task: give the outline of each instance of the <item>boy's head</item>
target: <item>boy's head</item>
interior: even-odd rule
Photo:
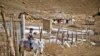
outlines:
[[[30,32],[34,31],[33,30],[33,28],[30,28]]]

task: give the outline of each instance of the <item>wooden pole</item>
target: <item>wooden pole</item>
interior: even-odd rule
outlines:
[[[10,43],[8,33],[5,20],[4,7],[2,6],[0,6],[1,8],[1,14],[3,22],[3,26],[5,31],[7,40],[6,39],[7,43],[7,55],[10,56],[10,48],[9,50],[10,46]]]
[[[21,18],[22,22],[21,20],[22,24],[22,38],[25,38],[25,13],[21,13]],[[23,50],[22,55],[23,56],[24,56],[25,50],[23,48],[22,52]]]
[[[91,38],[89,30],[88,32],[88,38],[89,44],[91,42]],[[90,27],[87,29],[90,30]]]
[[[19,48],[17,35],[17,25],[15,21],[14,23],[14,19],[13,21],[15,15],[13,14],[12,18],[13,28],[13,39],[15,51],[15,56],[19,56]]]
[[[63,26],[59,23],[58,32],[57,33],[56,42],[56,44],[59,37],[60,28]]]
[[[25,38],[25,14],[22,14],[22,26],[23,34],[23,38]]]
[[[77,34],[77,30],[76,32],[76,39],[75,40],[77,44],[78,39],[77,38],[78,38]]]
[[[39,32],[41,32],[41,28],[39,23],[38,26],[40,28],[35,30],[39,30]]]
[[[69,40],[69,33],[67,29],[67,43]]]
[[[25,17],[26,13],[24,12],[19,14],[19,19],[21,19],[20,23],[21,29],[21,38],[25,38]],[[22,52],[21,53],[21,54],[19,55],[24,56],[24,48],[20,48]]]
[[[60,28],[58,28],[58,29],[56,40],[56,44],[59,37],[59,34]]]
[[[19,19],[21,19],[20,24],[20,29],[21,27],[20,33],[21,31],[21,36],[20,41],[23,37],[23,27],[22,18],[20,16],[22,15],[19,15]],[[19,47],[21,52],[20,51],[20,56],[24,56],[23,52],[24,54],[23,49],[22,47],[21,47]]]
[[[15,56],[19,56],[17,54],[17,46],[16,35],[16,25],[14,21],[13,24],[13,30],[14,42],[15,54]]]
[[[40,37],[40,42],[42,38],[42,30],[41,28]]]
[[[10,28],[11,32],[11,41],[10,39],[11,45],[10,43],[11,47],[11,51],[10,51],[12,55],[13,56],[15,56],[15,53],[14,44],[15,46],[14,41],[14,36],[15,38],[14,34],[13,29],[14,31],[13,26],[14,28],[13,22],[14,24],[13,19],[13,15],[15,14],[12,14],[11,17],[12,17],[10,23],[11,21],[11,30]]]
[[[87,36],[87,41],[89,41],[89,37],[88,26],[87,28],[87,32],[86,30],[87,34],[86,32]]]
[[[71,44],[73,44],[73,31],[72,34],[71,38],[72,38]]]
[[[62,32],[62,46],[64,42],[64,33],[66,32]]]
[[[51,28],[50,31],[47,31],[48,34],[49,44],[50,42],[51,37],[50,39],[51,36]]]
[[[51,29],[49,33],[48,31],[49,37],[49,44],[50,42],[51,31]]]
[[[81,30],[81,35],[82,39],[81,37],[82,41],[82,45],[83,43],[83,32]]]

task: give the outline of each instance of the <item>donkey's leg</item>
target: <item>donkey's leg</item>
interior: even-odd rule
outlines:
[[[36,52],[36,56],[38,56],[39,51],[37,49]]]
[[[40,52],[40,56],[43,56],[43,49],[41,48]]]
[[[26,50],[24,50],[24,56],[26,56]]]
[[[33,55],[36,56],[36,50],[33,50]]]
[[[34,50],[33,52],[33,56],[36,56]]]
[[[43,56],[43,53],[40,52],[40,56]]]
[[[21,47],[20,45],[19,50],[20,56],[24,56],[24,47]]]

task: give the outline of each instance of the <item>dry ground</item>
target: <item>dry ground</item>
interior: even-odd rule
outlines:
[[[84,45],[78,45],[78,47],[74,47],[76,46],[69,48],[68,47],[62,48],[61,46],[52,44],[48,44],[45,48],[44,56],[100,56],[100,46],[89,46],[89,45],[85,43]],[[27,56],[32,56],[33,55],[32,52],[27,52]]]
[[[100,56],[100,50],[99,52],[100,48],[100,47],[94,46],[89,46],[86,44],[85,44],[81,46],[68,48],[69,47],[65,48],[61,48],[60,46],[56,45],[48,45],[45,50],[46,54],[46,56]]]

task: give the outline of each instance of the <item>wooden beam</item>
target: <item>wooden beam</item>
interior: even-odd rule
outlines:
[[[22,20],[20,19],[13,19],[14,22],[20,22]],[[10,22],[12,20],[8,19],[5,19],[5,22]],[[3,22],[3,20],[0,20],[0,22]]]

